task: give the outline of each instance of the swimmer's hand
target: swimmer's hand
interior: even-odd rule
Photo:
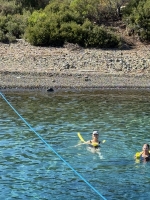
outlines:
[[[140,158],[141,154],[142,156],[143,151],[141,152],[137,152],[134,157],[135,159]]]

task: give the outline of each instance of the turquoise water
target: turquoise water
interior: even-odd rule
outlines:
[[[137,151],[141,151],[143,143],[150,143],[150,91],[131,91],[129,92],[125,91],[106,91],[69,93],[69,92],[50,93],[33,91],[34,92],[4,92],[5,97],[18,112],[45,141],[82,176],[97,190],[107,199],[112,200],[123,200],[136,199],[144,200],[150,198],[150,162],[144,163],[140,163],[134,160],[134,155]],[[5,101],[0,97],[0,126],[1,130],[0,137],[0,155],[1,159],[0,166],[0,199],[40,199],[79,200],[84,199],[93,200],[102,199],[84,182],[61,160],[56,155],[35,133],[31,131],[27,125],[23,122]],[[80,143],[77,133],[80,132],[85,140],[91,139],[91,134],[94,129],[99,131],[101,140],[106,140],[105,144],[101,144],[100,152],[94,154],[88,149],[86,145],[74,146]]]

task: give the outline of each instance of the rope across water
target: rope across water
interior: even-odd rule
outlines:
[[[11,104],[1,92],[0,93],[0,94],[2,97],[6,102],[12,109],[22,120],[30,129],[33,132],[46,144],[48,148],[56,154],[60,159],[61,160],[77,175],[79,177],[95,192],[96,193],[104,200],[106,200],[106,198],[97,190],[81,175],[66,161],[61,157],[62,156],[58,154],[45,140],[35,131],[27,121],[23,118]]]

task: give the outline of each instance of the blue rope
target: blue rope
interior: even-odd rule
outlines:
[[[16,110],[9,102],[1,92],[0,93],[2,97],[7,103],[14,111],[24,122],[30,129],[32,131],[48,146],[48,148],[52,150],[70,169],[73,169],[71,170],[75,172],[74,173],[78,176],[92,189],[104,200],[106,200],[106,198],[102,195],[101,194],[101,193],[94,188],[87,180],[86,182],[86,179],[77,172],[73,167],[58,154],[45,140],[36,132],[24,118],[19,114]]]

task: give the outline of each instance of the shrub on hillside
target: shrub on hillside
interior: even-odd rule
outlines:
[[[140,40],[143,41],[150,41],[150,6],[150,1],[148,0],[141,0],[135,1],[137,0],[131,0],[124,10],[123,11],[123,18],[126,23],[128,27],[132,27],[132,31],[133,33],[138,35]]]
[[[3,42],[8,42],[12,41],[12,37],[14,42],[15,38],[16,39],[22,38],[24,34],[25,29],[27,25],[27,19],[30,14],[29,12],[24,12],[24,15],[17,14],[4,16],[2,15],[0,15],[0,26],[1,34],[0,41]],[[1,36],[4,35],[5,35],[5,37]]]
[[[104,27],[102,27],[95,25],[90,24],[89,28],[87,25],[87,21],[86,23],[86,27],[85,24],[83,26],[84,32],[86,36],[84,38],[86,48],[87,47],[93,47],[102,48],[117,47],[119,43],[119,41],[117,37],[111,33],[108,33],[108,29],[107,31]]]
[[[82,24],[79,24],[75,21],[66,22],[66,17],[64,21],[63,22],[63,17],[56,14],[52,14],[47,17],[46,14],[42,13],[41,12],[38,16],[37,13],[33,13],[33,14],[29,20],[29,25],[26,30],[26,35],[25,33],[26,38],[30,43],[34,45],[47,46],[63,46],[65,42],[67,42],[77,44],[81,46],[88,47],[115,47],[119,43],[117,39],[114,35],[108,34],[106,30],[105,29],[94,24],[88,20],[84,20],[86,21]]]

